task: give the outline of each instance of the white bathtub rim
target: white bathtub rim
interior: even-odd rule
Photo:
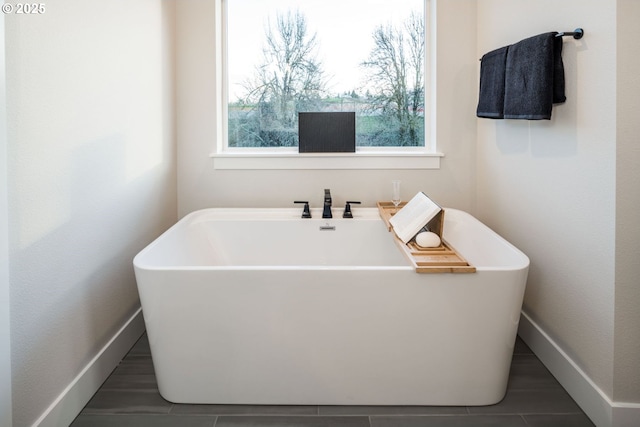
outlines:
[[[134,261],[134,266],[145,271],[203,271],[201,272],[210,271],[413,271],[414,267],[410,265],[407,259],[407,266],[344,266],[328,265],[324,266],[312,265],[297,266],[283,265],[270,266],[258,265],[224,266],[154,266]],[[519,271],[528,268],[528,266],[520,266],[518,267],[476,267],[476,272],[498,272]],[[473,273],[459,273],[462,274],[475,274]]]
[[[310,208],[312,218],[302,218],[302,207],[298,208],[206,208],[194,211],[186,215],[181,221],[187,219],[194,223],[211,219],[254,220],[298,220],[324,222],[361,220],[380,220],[378,209],[373,207],[352,207],[353,218],[342,218],[343,208],[332,208],[332,218],[322,218],[323,209],[319,208]],[[196,219],[190,217],[203,217]]]
[[[300,208],[223,208],[217,207],[197,210],[186,215],[139,252],[133,259],[133,263],[136,268],[153,271],[203,271],[266,270],[296,270],[311,271],[342,270],[346,271],[367,270],[404,270],[413,268],[407,259],[407,266],[356,266],[314,265],[290,266],[286,265],[268,266],[261,265],[223,266],[159,266],[141,262],[142,257],[162,240],[162,236],[168,234],[175,229],[190,224],[195,224],[213,219],[226,220],[268,221],[297,220],[324,223],[359,221],[381,221],[377,207],[352,208],[354,219],[338,217],[327,219],[321,218],[321,208],[311,209],[313,217],[309,219],[300,218]],[[500,241],[518,255],[521,261],[505,266],[488,266],[474,265],[476,272],[487,271],[516,271],[528,269],[530,264],[529,257],[511,243],[475,217],[467,212],[453,208],[442,208],[447,212],[469,217],[494,235]],[[444,241],[456,250],[455,245],[447,241],[445,228],[445,236]],[[332,210],[335,217],[338,209]]]
[[[293,265],[258,265],[214,266],[152,266],[141,263],[134,260],[135,267],[148,271],[243,271],[408,271],[414,269],[408,262],[406,266],[347,266],[325,265],[303,265],[299,266]]]
[[[178,269],[217,269],[217,266],[187,267],[183,268],[175,266],[158,267],[145,265],[139,260],[144,254],[160,243],[162,237],[170,233],[175,229],[182,227],[186,224],[197,224],[212,219],[242,221],[240,220],[253,221],[257,220],[266,221],[301,220],[318,222],[330,224],[335,221],[372,220],[381,221],[377,208],[353,208],[354,219],[338,217],[327,219],[321,218],[322,209],[311,209],[313,217],[309,219],[301,219],[301,209],[287,208],[231,208],[217,207],[215,208],[206,208],[194,211],[186,215],[162,233],[139,252],[133,259],[134,266],[141,268],[153,270]],[[335,207],[332,213],[336,214]]]

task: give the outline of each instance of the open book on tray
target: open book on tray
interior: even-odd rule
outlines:
[[[419,192],[405,205],[394,215],[389,219],[389,223],[393,226],[393,229],[397,236],[403,243],[407,243],[443,209],[435,203],[423,192]]]

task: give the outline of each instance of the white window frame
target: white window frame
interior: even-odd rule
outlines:
[[[420,147],[356,147],[356,153],[298,153],[297,147],[264,147],[260,148],[238,147],[228,147],[228,108],[227,54],[226,49],[227,25],[225,4],[229,0],[215,0],[215,48],[216,74],[215,79],[216,99],[216,142],[214,151],[210,154],[216,169],[252,170],[263,169],[384,169],[440,169],[440,159],[445,155],[435,149],[435,85],[434,72],[435,44],[433,35],[435,29],[433,0],[425,0],[426,44],[428,53],[425,57],[425,79],[426,85],[425,102],[428,106],[425,118],[425,126],[429,134],[425,136],[425,145]]]

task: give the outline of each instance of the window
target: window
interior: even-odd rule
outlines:
[[[225,118],[227,147],[231,149],[297,147],[298,141],[297,117],[299,112],[330,111],[356,111],[356,145],[360,150],[406,147],[425,149],[425,84],[426,80],[425,0],[287,0],[224,0],[223,4],[226,14],[226,75]]]

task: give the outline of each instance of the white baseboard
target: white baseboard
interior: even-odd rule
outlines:
[[[633,403],[613,402],[564,351],[523,311],[520,321],[518,334],[566,390],[597,427],[636,427],[640,418],[640,404]]]
[[[614,402],[613,406],[612,423],[612,427],[637,427],[640,417],[640,404],[634,403],[619,403]]]
[[[76,417],[126,354],[141,336],[145,329],[141,307],[130,318],[125,324],[85,367],[63,391],[31,427],[56,427],[69,425]]]

